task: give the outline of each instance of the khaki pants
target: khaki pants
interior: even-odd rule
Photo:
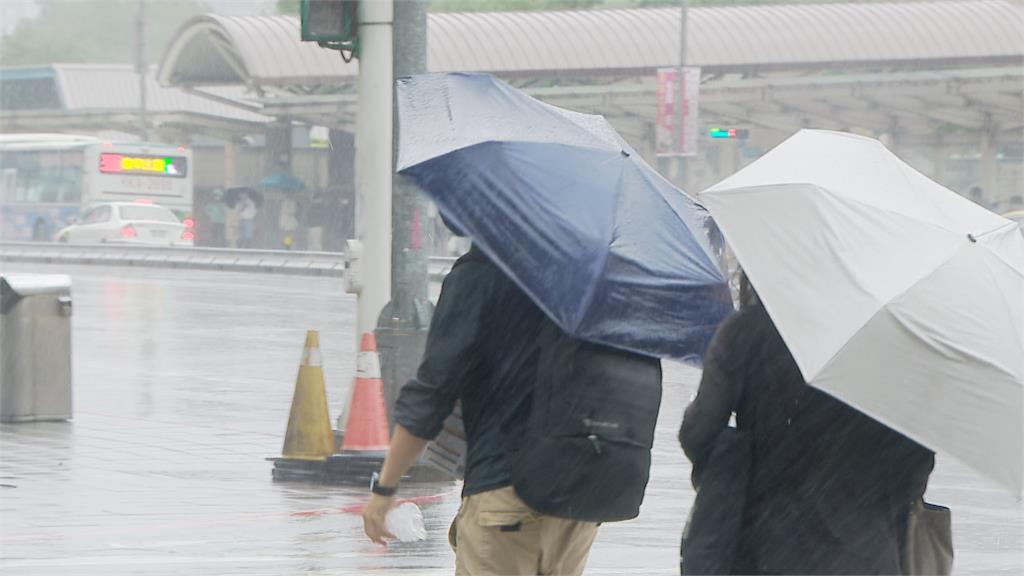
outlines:
[[[449,541],[456,554],[456,576],[529,576],[540,575],[579,576],[583,571],[589,551],[597,532],[598,524],[570,520],[543,515],[532,510],[518,498],[511,486],[465,497],[449,533]]]

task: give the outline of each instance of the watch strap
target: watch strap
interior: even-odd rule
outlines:
[[[375,494],[386,497],[392,497],[398,492],[398,486],[385,486],[379,483],[379,473],[374,472],[371,478],[370,488],[372,493]]]

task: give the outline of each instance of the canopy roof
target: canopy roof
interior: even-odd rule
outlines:
[[[0,68],[0,126],[5,132],[78,129],[119,130],[131,132],[137,130],[140,98],[138,76],[132,66],[114,64],[55,64],[46,66]],[[237,100],[244,91],[244,87],[227,87],[214,89],[217,93],[197,95],[181,88],[160,86],[155,80],[155,69],[147,79],[147,113],[153,125],[166,128],[175,127],[207,133],[233,133],[241,131],[260,131],[269,118],[256,112],[256,107]]]
[[[944,0],[928,2],[743,6],[692,8],[689,13],[688,64],[700,66],[710,73],[849,68],[872,69],[990,66],[1024,62],[1024,8],[1009,0]],[[508,76],[647,74],[654,68],[679,65],[679,9],[673,8],[615,10],[449,13],[428,15],[428,68],[432,71],[483,71]],[[299,21],[292,17],[235,17],[204,15],[189,21],[169,47],[159,70],[159,81],[166,85],[218,85],[281,86],[337,83],[355,78],[358,62],[344,63],[337,53],[300,40]]]

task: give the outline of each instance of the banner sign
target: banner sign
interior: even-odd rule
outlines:
[[[677,98],[678,86],[678,68],[660,68],[657,73],[656,155],[661,156],[696,156],[699,130],[698,121],[698,114],[700,67],[684,67],[682,98]],[[682,114],[681,126],[676,129],[676,106],[681,104]]]

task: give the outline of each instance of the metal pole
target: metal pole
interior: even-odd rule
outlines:
[[[136,69],[138,76],[140,97],[139,106],[140,136],[143,141],[149,141],[149,131],[147,113],[147,84],[148,66],[145,52],[146,46],[145,31],[146,9],[147,0],[139,0],[136,22]]]
[[[393,218],[392,281],[391,318],[398,318],[404,328],[417,328],[421,324],[417,321],[416,300],[426,301],[428,288],[427,265],[428,256],[425,239],[427,203],[423,194],[409,178],[397,174],[394,181],[392,214]],[[426,72],[426,2],[419,0],[401,0],[395,6],[395,33],[394,74],[396,78]],[[399,128],[396,109],[394,114],[393,163],[397,161]]]
[[[676,170],[676,183],[681,188],[685,188],[686,158],[682,155],[683,145],[683,113],[685,78],[685,68],[687,60],[688,14],[688,0],[680,0],[680,44],[679,67],[677,73],[677,81],[674,111],[675,115],[673,124],[677,157]]]
[[[374,330],[381,310],[390,299],[391,279],[391,239],[393,63],[392,59],[394,6],[392,0],[375,0],[359,3],[359,25],[360,51],[358,109],[356,148],[357,203],[359,207],[359,220],[357,224],[357,236],[363,243],[363,288],[358,298],[356,343],[362,334]]]
[[[392,201],[392,251],[391,300],[381,313],[377,327],[377,339],[381,357],[385,396],[389,415],[400,388],[415,372],[424,349],[432,308],[428,298],[428,250],[427,199],[410,178],[395,174],[394,179]],[[426,72],[426,49],[427,3],[422,0],[401,0],[395,3],[394,18],[394,74],[396,78]],[[396,109],[394,113],[392,162],[397,161],[399,124]]]

